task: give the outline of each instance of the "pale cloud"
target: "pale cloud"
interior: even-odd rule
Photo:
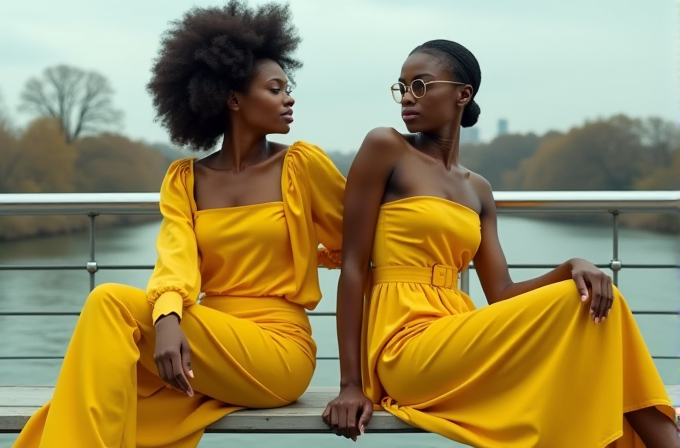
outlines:
[[[479,125],[484,138],[494,137],[498,118],[509,118],[511,132],[565,130],[590,118],[620,113],[638,116],[656,115],[673,120],[678,110],[677,67],[677,11],[673,0],[573,0],[569,2],[542,0],[476,0],[291,0],[294,17],[303,39],[299,54],[306,66],[296,75],[296,121],[290,135],[279,137],[279,141],[308,140],[328,149],[356,150],[366,132],[375,126],[394,126],[403,131],[398,106],[391,100],[388,88],[397,79],[402,62],[414,47],[429,39],[446,38],[458,41],[475,53],[482,67],[483,78],[478,100],[483,110]],[[126,112],[124,130],[129,136],[150,141],[167,141],[166,133],[154,122],[150,98],[145,89],[162,32],[193,5],[214,5],[222,2],[201,0],[145,1],[121,0],[106,2],[86,0],[4,0],[0,5],[0,89],[14,111],[24,82],[48,66],[63,62],[106,74],[116,91],[115,104]]]

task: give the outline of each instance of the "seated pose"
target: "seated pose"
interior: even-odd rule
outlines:
[[[672,405],[628,306],[607,275],[585,260],[573,259],[536,279],[513,283],[498,237],[495,202],[489,182],[459,165],[459,128],[475,125],[481,109],[473,99],[480,89],[481,72],[476,59],[469,50],[452,41],[434,40],[415,48],[406,60],[392,90],[410,134],[404,136],[392,129],[378,128],[368,133],[349,172],[345,198],[343,258],[338,293],[338,330],[341,370],[341,393],[325,410],[323,418],[336,433],[355,439],[368,422],[374,403],[411,425],[478,448],[578,448],[624,447],[679,448]],[[459,274],[473,261],[489,306],[476,310],[470,298],[457,288]]]
[[[208,150],[222,139],[222,149],[200,160],[182,159],[172,163],[162,184],[160,206],[163,218],[157,242],[158,259],[146,291],[123,285],[107,284],[96,287],[86,301],[65,356],[52,401],[34,414],[14,445],[18,448],[130,448],[141,447],[188,448],[197,446],[206,427],[235,409],[283,407],[301,396],[310,383],[316,364],[316,348],[306,310],[315,308],[321,297],[317,271],[320,261],[328,266],[338,265],[343,201],[345,179],[320,149],[303,141],[288,146],[266,140],[269,133],[288,134],[294,104],[286,74],[301,64],[291,56],[299,41],[286,6],[271,4],[252,9],[232,0],[226,7],[193,8],[165,35],[149,87],[158,115],[175,143]],[[319,242],[325,246],[319,257]]]

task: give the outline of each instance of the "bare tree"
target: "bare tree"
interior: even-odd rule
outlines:
[[[32,78],[27,81],[21,96],[21,109],[37,115],[53,117],[60,121],[61,128],[68,142],[72,141],[83,135],[95,133],[121,125],[122,112],[113,107],[112,98],[114,91],[105,77],[95,72],[86,72],[78,68],[64,65],[59,65],[45,70],[41,78]]]

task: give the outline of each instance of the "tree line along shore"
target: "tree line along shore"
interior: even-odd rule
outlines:
[[[0,97],[0,193],[36,193],[157,192],[167,169],[172,161],[192,154],[163,143],[153,144],[132,140],[117,131],[124,114],[113,106],[113,90],[103,75],[64,65],[47,68],[40,76],[29,79],[22,92],[20,109],[35,118],[22,129],[15,126]],[[549,132],[545,134],[505,134],[485,143],[461,145],[460,164],[484,176],[496,191],[680,190],[680,126],[659,118],[639,118],[617,115],[586,122],[565,132]],[[0,216],[0,242],[86,230],[89,224],[87,217],[71,216]],[[680,233],[680,213],[668,214],[621,214],[622,226],[666,233]],[[576,223],[611,223],[611,216],[603,214],[528,214],[530,218],[566,221]],[[348,173],[356,148],[324,148],[341,172]],[[97,218],[97,226],[124,225],[160,219],[156,216],[102,216]]]

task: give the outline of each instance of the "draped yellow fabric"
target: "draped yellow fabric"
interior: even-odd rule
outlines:
[[[162,225],[157,243],[158,261],[146,291],[118,284],[100,285],[88,296],[65,357],[52,400],[34,414],[13,446],[17,448],[127,448],[140,447],[195,448],[206,426],[237,409],[279,407],[293,402],[307,389],[315,368],[316,349],[305,307],[313,309],[321,298],[317,274],[318,262],[333,264],[341,247],[342,207],[345,179],[322,151],[315,146],[299,141],[287,150],[282,175],[283,201],[228,208],[197,211],[193,196],[193,158],[174,162],[168,171],[161,190]],[[174,312],[181,316],[181,326],[189,342],[194,379],[189,380],[196,394],[191,398],[166,386],[159,378],[154,361],[155,334],[153,323],[158,316]],[[325,247],[317,254],[320,242]]]
[[[459,271],[467,267],[481,240],[479,216],[472,210],[444,199],[420,196],[383,204],[377,221],[372,258],[374,269],[365,302],[363,333],[363,377],[365,393],[377,404],[409,424],[477,448],[547,448],[604,447],[615,441],[614,448],[644,447],[623,416],[625,412],[655,405],[672,419],[676,416],[661,380],[623,296],[615,289],[615,301],[607,321],[596,326],[589,317],[589,306],[581,302],[573,280],[564,281],[476,310],[470,298],[457,288]]]
[[[291,242],[295,284],[284,293],[291,302],[300,304],[311,310],[315,308],[321,296],[318,281],[318,264],[331,268],[339,267],[342,238],[337,229],[342,229],[342,202],[344,198],[345,179],[321,149],[305,142],[296,142],[286,153],[282,175],[283,204]],[[154,321],[162,315],[174,312],[181,316],[182,308],[195,303],[201,288],[201,260],[196,245],[192,219],[197,209],[193,197],[193,159],[184,159],[176,162],[171,166],[161,188],[161,211],[164,217],[157,243],[159,255],[154,272],[147,287],[148,300],[154,307]],[[318,249],[319,243],[323,244],[324,248]]]

